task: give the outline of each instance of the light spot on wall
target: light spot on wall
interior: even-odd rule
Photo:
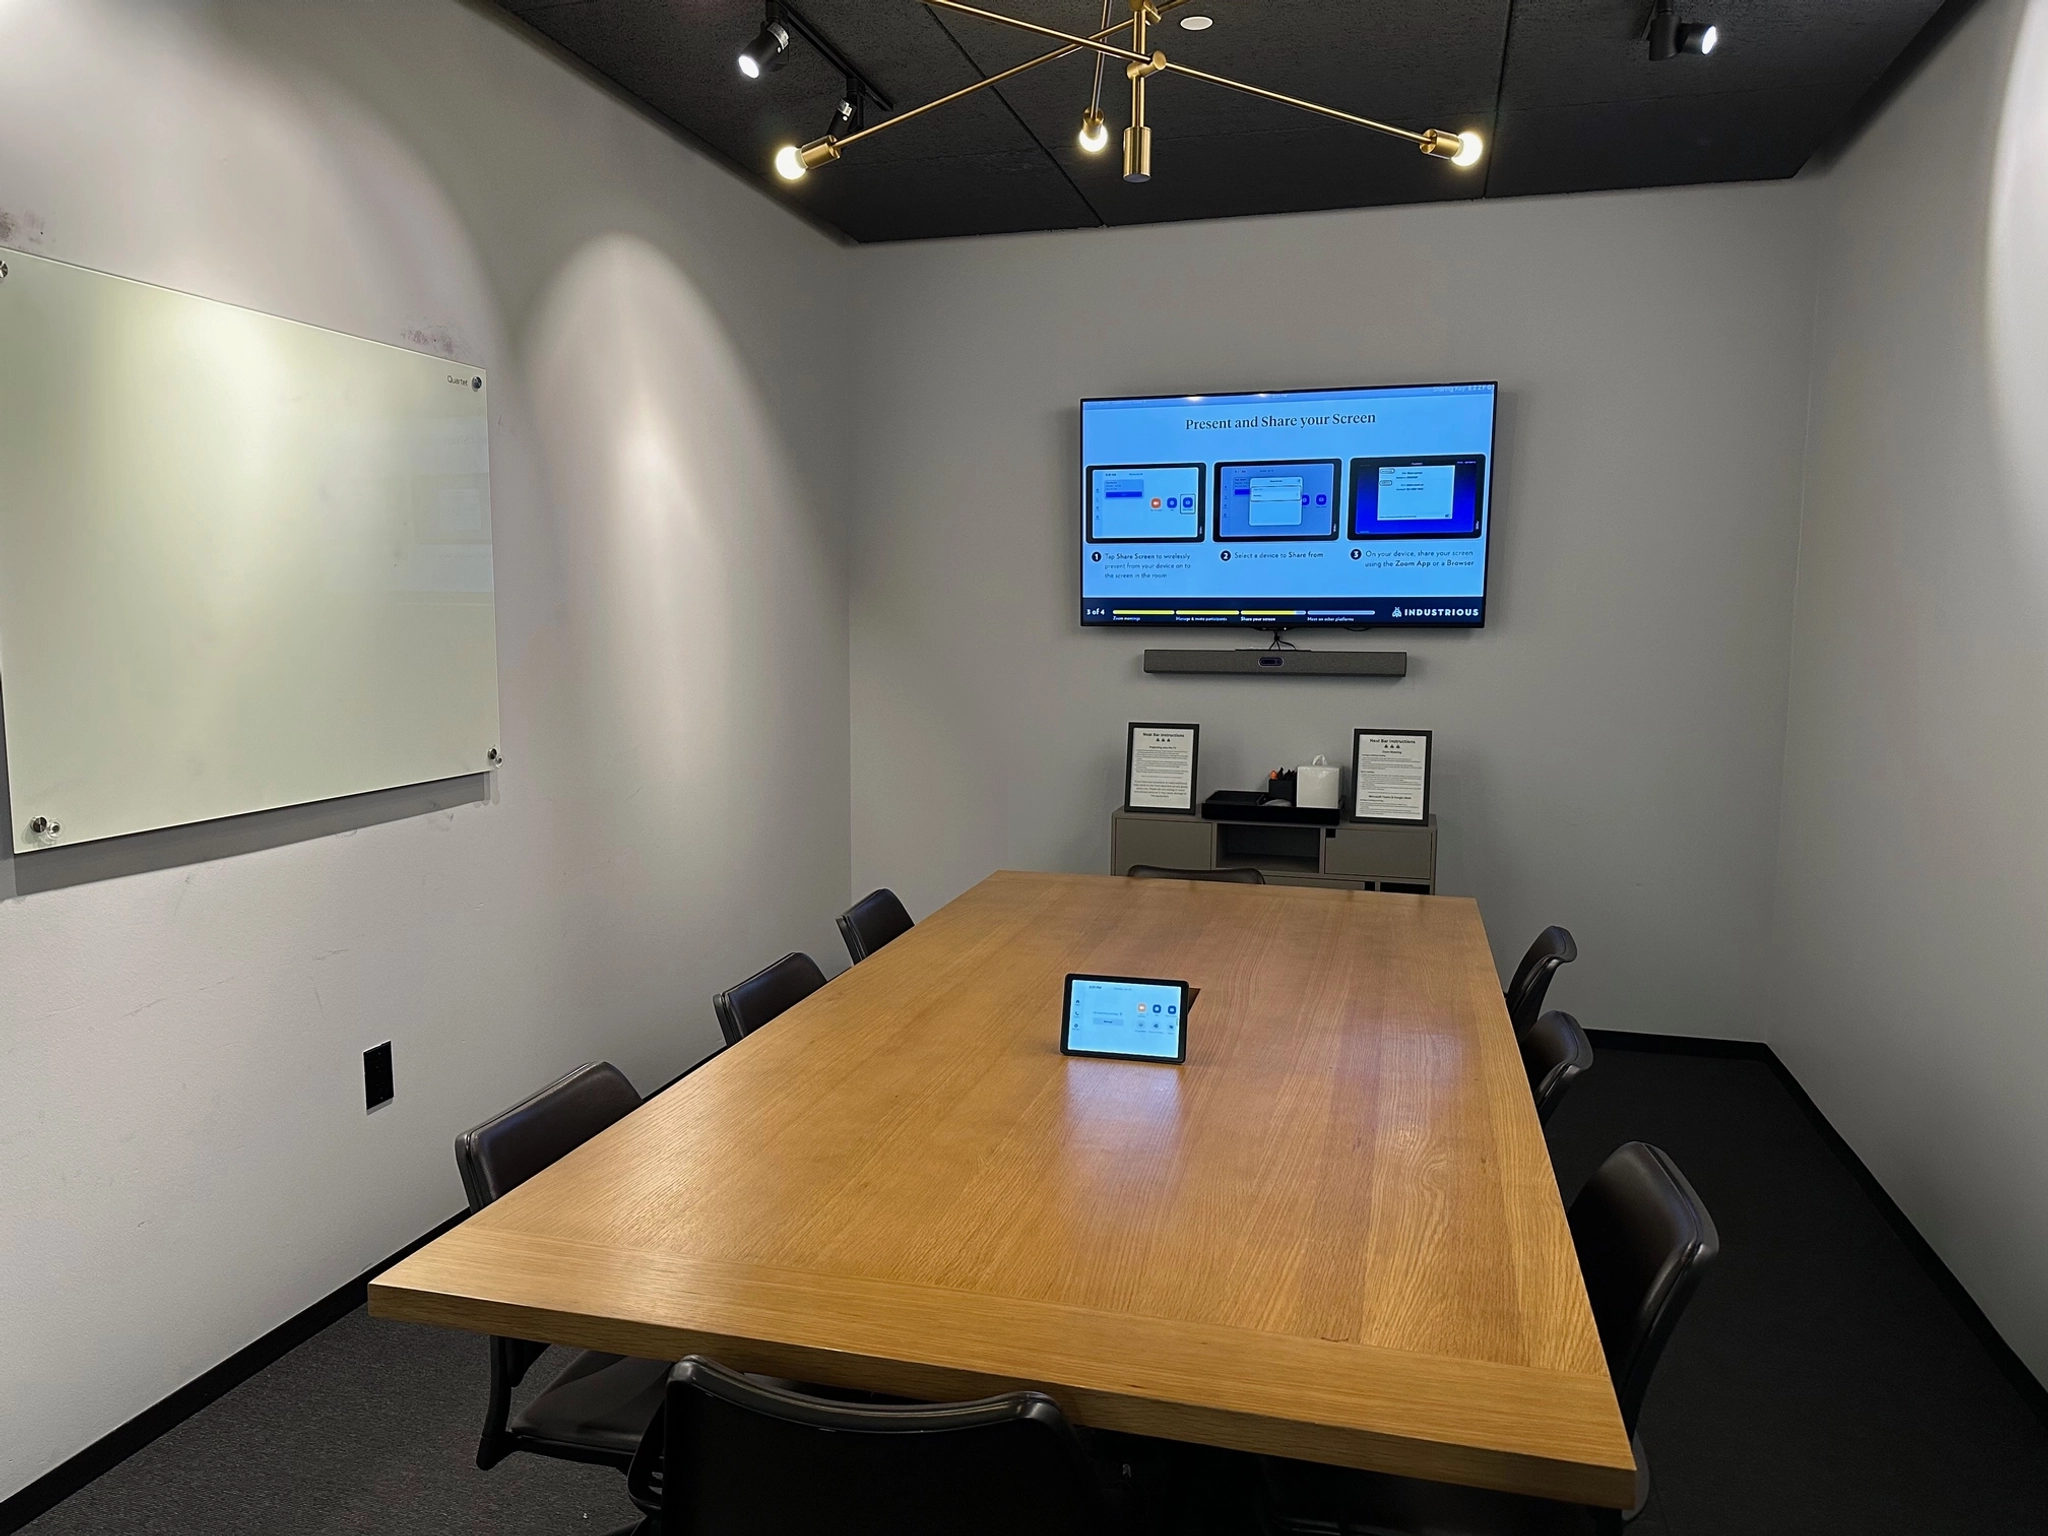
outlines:
[[[2048,270],[2048,0],[2033,0],[2024,11],[2009,73],[1996,154],[1987,255],[1987,349],[2007,499],[2025,547],[2033,549],[2039,590],[2048,595],[2048,285],[2043,282]]]

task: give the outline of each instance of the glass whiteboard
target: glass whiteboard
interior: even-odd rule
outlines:
[[[15,851],[21,852],[488,770],[498,739],[486,380],[479,369],[22,253],[0,254],[0,686]]]

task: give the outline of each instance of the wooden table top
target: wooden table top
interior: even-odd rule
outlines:
[[[1476,905],[1461,898],[1004,872],[992,877],[557,1164],[372,1282],[372,1314],[663,1359],[701,1351],[737,1368],[937,1399],[1033,1385],[1088,1425],[1624,1507],[1634,1494],[1632,1460]],[[1198,987],[1185,1067],[1067,1058],[1057,1050],[1063,977],[1068,971],[1182,977]]]

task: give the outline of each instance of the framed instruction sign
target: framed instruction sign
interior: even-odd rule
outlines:
[[[1199,726],[1191,724],[1131,723],[1128,729],[1125,809],[1186,815],[1195,813]]]
[[[1352,816],[1353,821],[1419,825],[1427,823],[1429,813],[1432,736],[1431,731],[1380,731],[1360,728],[1354,731],[1353,795]]]

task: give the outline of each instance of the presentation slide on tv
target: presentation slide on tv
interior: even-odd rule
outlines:
[[[1082,615],[1084,623],[1471,625],[1483,624],[1496,385],[1481,384],[1083,401],[1082,406]]]

